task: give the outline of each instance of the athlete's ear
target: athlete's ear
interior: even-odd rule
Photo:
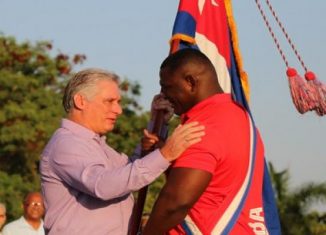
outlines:
[[[185,80],[190,89],[190,91],[194,92],[193,91],[195,90],[197,83],[197,81],[195,77],[191,75],[186,75],[185,78]]]

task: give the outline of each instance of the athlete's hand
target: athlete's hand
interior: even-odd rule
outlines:
[[[147,152],[153,150],[154,146],[159,142],[159,139],[157,135],[153,134],[152,134],[146,129],[145,128],[143,132],[144,134],[141,140],[142,148],[142,150]]]
[[[152,113],[151,119],[153,120],[159,111],[162,110],[164,113],[164,122],[167,123],[172,117],[174,113],[174,110],[171,103],[167,100],[163,94],[161,93],[162,94],[155,95],[152,102],[151,107],[151,115]]]

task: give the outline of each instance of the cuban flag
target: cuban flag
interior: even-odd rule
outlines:
[[[173,29],[172,36],[170,43],[170,54],[180,49],[188,47],[196,48],[202,51],[212,62],[216,70],[220,84],[225,93],[232,93],[234,100],[247,109],[250,116],[251,126],[255,131],[255,125],[248,105],[249,91],[248,81],[246,75],[242,69],[242,64],[236,37],[235,26],[232,15],[231,0],[180,0],[179,6]],[[227,234],[231,231],[244,204],[251,185],[250,183],[255,161],[255,154],[256,132],[252,130],[251,137],[251,146],[252,150],[250,154],[251,167],[248,170],[248,179],[243,186],[243,192],[226,211],[224,215],[220,215],[224,222],[217,221],[217,228],[213,234]],[[268,232],[271,235],[281,234],[280,224],[273,191],[267,166],[265,160],[264,169],[263,189],[262,192],[265,221]],[[188,228],[185,223],[185,230]],[[189,231],[189,234],[196,234]]]

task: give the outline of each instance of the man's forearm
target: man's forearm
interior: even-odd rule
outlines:
[[[143,235],[163,235],[171,229],[177,225],[181,223],[186,216],[188,212],[189,208],[188,206],[177,206],[173,208],[167,203],[162,201],[158,202],[155,206],[142,234]]]
[[[144,230],[144,235],[162,235],[170,230],[183,221],[190,210],[198,200],[209,183],[212,175],[205,171],[188,168],[171,168],[166,183],[162,189],[153,209],[148,222]]]

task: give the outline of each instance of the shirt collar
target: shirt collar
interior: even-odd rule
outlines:
[[[205,99],[194,106],[187,112],[182,115],[181,116],[182,123],[186,122],[188,119],[195,115],[203,109],[208,106],[214,104],[229,102],[233,101],[232,100],[231,94],[227,93],[218,93],[220,94],[216,94],[210,97]]]
[[[37,230],[43,229],[43,221],[44,220],[40,219],[40,224],[38,228],[36,229],[32,227],[33,226],[29,224],[27,220],[24,216],[22,216],[19,218],[20,222],[21,222],[26,226],[27,226],[33,229],[34,230],[39,231]]]
[[[64,118],[61,122],[61,127],[70,131],[74,134],[83,138],[94,139],[99,142],[105,141],[106,140],[106,136],[101,136],[97,134],[91,130],[73,121]]]

